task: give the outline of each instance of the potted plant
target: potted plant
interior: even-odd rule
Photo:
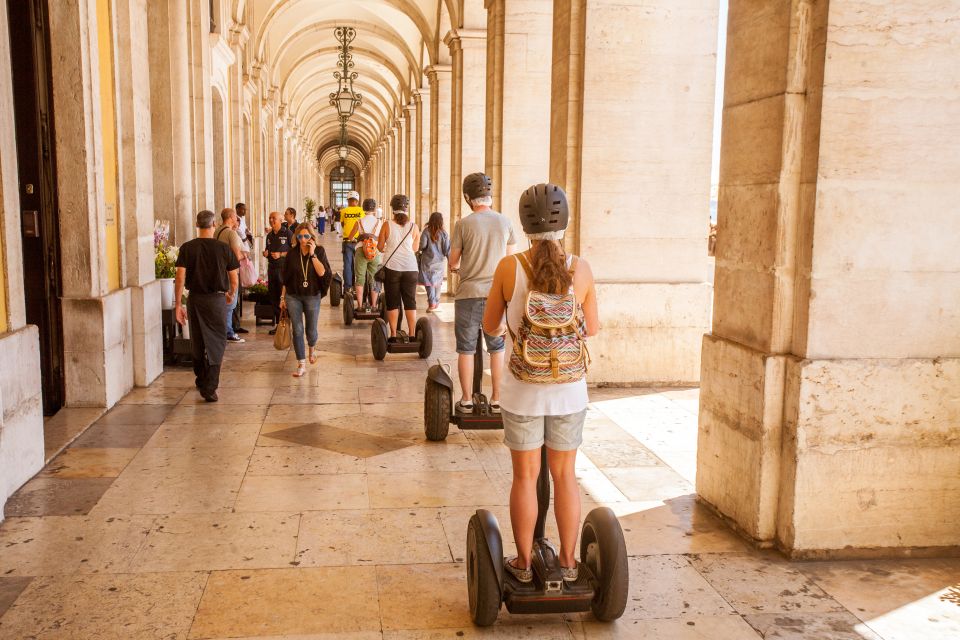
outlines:
[[[169,221],[156,221],[154,232],[155,264],[155,277],[160,282],[161,292],[161,309],[168,310],[174,308],[174,297],[177,251],[176,247],[169,245]]]
[[[305,216],[306,222],[313,224],[314,213],[316,209],[317,202],[308,196],[304,201],[304,206]]]
[[[269,296],[268,283],[260,277],[255,284],[247,288],[247,298],[255,302],[254,314],[256,324],[272,324],[274,320],[274,314],[275,310]]]

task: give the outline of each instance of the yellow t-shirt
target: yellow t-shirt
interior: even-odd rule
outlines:
[[[343,229],[343,238],[346,239],[350,237],[354,226],[358,220],[364,217],[365,213],[361,207],[357,206],[348,207],[341,208],[340,212],[341,222]]]

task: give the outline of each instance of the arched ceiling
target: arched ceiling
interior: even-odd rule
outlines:
[[[480,20],[484,0],[233,0],[233,16],[249,30],[248,59],[265,70],[262,80],[268,87],[277,87],[285,112],[297,125],[325,170],[337,162],[336,147],[340,136],[336,111],[329,103],[329,95],[338,88],[333,74],[336,69],[338,45],[333,33],[336,26],[353,26],[357,31],[352,52],[358,78],[353,85],[363,96],[363,103],[348,123],[350,154],[348,163],[359,172],[405,105],[412,101],[412,92],[423,86],[425,66],[447,59],[442,39],[450,25],[461,26],[465,8],[474,21]]]

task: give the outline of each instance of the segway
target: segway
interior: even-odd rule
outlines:
[[[612,621],[622,616],[627,602],[629,581],[627,556],[622,529],[612,510],[607,507],[598,507],[588,513],[582,527],[578,579],[573,582],[563,581],[557,549],[545,536],[545,522],[550,500],[550,485],[546,449],[542,446],[540,472],[537,485],[538,511],[532,553],[533,582],[522,583],[506,570],[502,539],[498,522],[491,512],[479,508],[470,519],[467,532],[467,577],[469,608],[473,622],[479,626],[488,626],[496,622],[502,603],[511,614],[548,614],[590,611],[599,621]]]
[[[381,293],[376,308],[372,304],[372,288],[375,284],[368,274],[365,281],[363,300],[361,302],[361,306],[357,307],[356,295],[355,291],[343,297],[343,319],[344,325],[351,326],[354,320],[370,320],[385,317],[385,310],[384,297]]]
[[[413,336],[405,335],[405,339],[392,341],[389,340],[389,326],[385,318],[386,312],[384,304],[383,317],[377,317],[371,328],[371,339],[373,356],[377,360],[383,360],[387,353],[417,353],[422,360],[429,357],[432,351],[432,328],[427,318],[422,317],[417,320]],[[399,338],[405,315],[402,303],[398,310],[397,333]]]
[[[451,423],[463,430],[488,430],[501,429],[503,425],[501,415],[492,411],[488,399],[482,392],[483,360],[483,333],[479,332],[474,359],[474,368],[472,394],[473,409],[468,412],[455,410],[453,400],[453,382],[450,376],[448,366],[439,363],[428,370],[425,386],[424,403],[424,418],[425,434],[428,440],[435,441],[446,440]]]
[[[329,296],[330,306],[335,307],[339,306],[344,293],[343,278],[339,272],[335,272],[332,277],[329,289]]]

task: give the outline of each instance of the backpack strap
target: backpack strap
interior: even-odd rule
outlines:
[[[522,253],[520,253],[515,256],[518,262],[523,269],[531,284],[534,278],[532,267],[526,255]]]

